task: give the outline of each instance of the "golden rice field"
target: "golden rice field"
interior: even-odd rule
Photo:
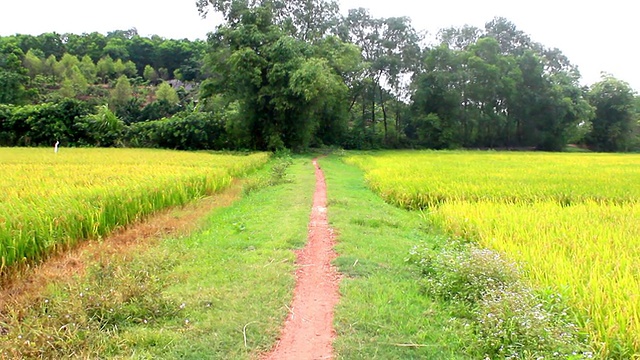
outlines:
[[[63,149],[55,155],[53,149],[33,148],[0,148],[0,231],[0,270],[20,262],[37,260],[59,248],[67,248],[82,239],[100,237],[118,227],[123,226],[162,208],[184,204],[190,201],[216,192],[228,186],[232,179],[264,164],[268,158],[268,153],[258,153],[246,156],[217,154],[202,152],[185,152],[139,149]]]
[[[483,246],[499,251],[521,264],[530,280],[539,287],[553,289],[563,294],[582,317],[580,321],[585,330],[589,332],[601,356],[631,358],[640,354],[640,155],[471,152],[389,152],[372,155],[349,156],[346,161],[364,168],[369,186],[390,202],[409,209],[429,208],[429,220],[453,236],[477,241]]]

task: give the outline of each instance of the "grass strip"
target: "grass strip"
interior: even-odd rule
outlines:
[[[413,246],[421,242],[432,242],[443,241],[431,235],[418,214],[399,209],[390,205],[366,188],[362,171],[352,166],[344,164],[339,158],[332,156],[319,161],[325,173],[328,189],[329,217],[331,225],[338,233],[338,244],[336,249],[340,257],[335,261],[344,276],[341,285],[341,299],[335,313],[335,325],[338,336],[334,345],[338,359],[461,359],[470,358],[462,351],[464,339],[457,337],[453,331],[447,331],[451,317],[450,310],[445,303],[425,296],[420,285],[420,275],[405,261]]]
[[[54,286],[37,303],[7,312],[0,317],[0,358],[24,357],[53,358],[75,357],[84,358],[189,359],[246,359],[272,348],[287,313],[294,286],[294,253],[290,250],[304,246],[315,180],[310,158],[296,158],[288,169],[285,181],[274,181],[279,185],[260,190],[253,189],[232,206],[214,210],[200,232],[188,236],[169,239],[138,254],[127,254],[106,264],[100,263],[89,268],[86,275],[69,284]],[[273,170],[266,168],[252,176],[261,177]]]

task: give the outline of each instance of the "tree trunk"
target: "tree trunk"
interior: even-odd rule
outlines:
[[[375,123],[376,119],[375,110],[375,96],[376,84],[374,83],[372,84],[371,99],[371,146],[373,146],[373,142],[375,137]]]
[[[366,102],[365,93],[363,90],[362,95],[362,125],[363,135],[365,134],[366,130]]]
[[[396,138],[396,142],[398,145],[399,141],[399,138],[401,122],[400,115],[400,106],[398,102],[396,105],[396,116],[395,120]]]
[[[384,98],[383,90],[381,86],[380,87],[380,101],[383,113],[384,136],[384,141],[385,145],[388,144],[388,130],[387,115]]]

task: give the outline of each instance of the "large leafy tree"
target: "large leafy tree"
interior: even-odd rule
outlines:
[[[25,84],[29,81],[28,70],[22,66],[22,58],[25,56],[21,49],[11,42],[4,43],[0,42],[0,104],[20,104],[26,102],[28,98],[28,94],[25,88]]]
[[[511,23],[502,18],[497,18],[487,24],[484,31],[477,28],[469,27],[445,29],[439,34],[442,44],[426,53],[422,72],[415,77],[412,111],[414,122],[407,127],[408,135],[424,146],[441,148],[446,147],[523,147],[557,151],[562,150],[568,141],[575,138],[580,129],[584,129],[591,118],[592,110],[585,98],[585,93],[578,83],[579,73],[557,49],[545,49],[542,45],[534,43]]]
[[[637,126],[638,127],[635,109],[635,104],[636,100],[634,92],[628,83],[617,79],[610,75],[603,75],[602,80],[592,86],[588,97],[591,105],[595,107],[595,116],[592,121],[592,131],[586,136],[586,141],[589,146],[597,150],[604,151],[627,151],[631,145],[632,138]]]
[[[209,40],[211,48],[209,59],[210,72],[215,75],[203,85],[203,96],[207,97],[221,94],[233,109],[243,116],[233,116],[228,119],[227,129],[238,139],[244,139],[242,146],[260,149],[303,148],[311,144],[322,117],[332,115],[325,112],[341,107],[339,103],[345,99],[347,90],[342,79],[332,66],[330,59],[318,56],[313,45],[294,36],[278,25],[277,9],[278,3],[264,2],[257,5],[241,1],[231,1],[226,9],[227,24],[219,27]]]
[[[389,144],[389,118],[395,115],[395,134],[401,133],[400,108],[401,100],[405,100],[408,96],[406,80],[418,68],[421,50],[419,44],[421,39],[408,17],[375,18],[365,8],[350,9],[347,17],[343,20],[339,33],[343,40],[348,41],[360,47],[363,61],[362,70],[359,77],[355,78],[350,85],[352,99],[351,110],[356,110],[356,101],[361,102],[357,107],[360,117],[360,124],[363,132],[369,130],[369,142],[373,142],[377,135],[376,125],[381,117],[383,126],[382,135],[385,144]],[[392,112],[389,104],[395,105]]]
[[[336,31],[340,19],[338,2],[334,0],[197,0],[196,4],[201,14],[205,17],[210,9],[222,14],[229,25],[236,24],[239,20],[241,13],[248,9],[268,8],[271,13],[271,23],[280,26],[285,33],[299,40],[314,42]]]

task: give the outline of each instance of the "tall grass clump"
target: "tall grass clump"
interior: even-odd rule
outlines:
[[[139,325],[155,328],[159,323],[175,319],[182,313],[184,306],[164,294],[165,289],[176,281],[167,275],[177,264],[175,254],[155,251],[148,254],[123,258],[107,263],[99,263],[92,265],[82,279],[53,287],[49,293],[36,299],[31,305],[11,307],[0,319],[0,329],[5,330],[0,337],[3,346],[0,350],[0,358],[102,358],[105,353],[116,353],[124,344],[121,334],[129,328]]]
[[[80,239],[100,237],[119,227],[124,226],[163,208],[184,204],[195,199],[215,193],[230,185],[233,177],[242,175],[264,164],[268,158],[268,154],[234,155],[153,150],[113,149],[62,149],[57,155],[50,149],[36,149],[6,148],[0,150],[0,164],[5,172],[0,180],[0,191],[4,195],[0,202],[0,273],[15,264],[28,264],[58,250],[72,246]]]

